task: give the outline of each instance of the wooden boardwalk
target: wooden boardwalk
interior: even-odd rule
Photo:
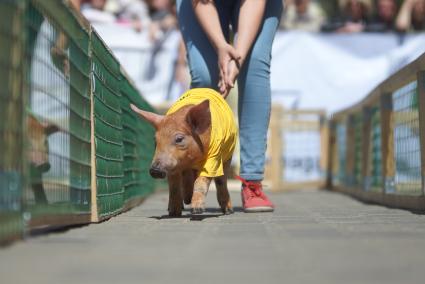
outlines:
[[[194,218],[186,211],[187,216],[175,219],[166,218],[167,193],[161,191],[151,196],[140,206],[106,222],[33,237],[0,250],[0,282],[5,284],[22,283],[103,283],[245,283],[308,283],[323,284],[375,283],[396,284],[423,283],[425,276],[425,215],[361,203],[347,196],[325,191],[301,191],[270,195],[277,206],[275,213],[249,214],[241,212],[239,193],[232,191],[236,211],[234,215],[222,216],[216,208],[215,193],[210,191],[207,204],[209,208],[204,215]]]

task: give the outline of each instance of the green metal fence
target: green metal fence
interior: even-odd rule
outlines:
[[[413,81],[399,88],[392,93],[393,108],[394,114],[394,156],[396,157],[394,178],[395,186],[387,189],[387,191],[403,194],[414,195],[422,195],[421,176],[421,170],[419,128],[419,121],[417,85],[417,81]]]
[[[48,225],[67,225],[102,220],[131,207],[153,190],[154,184],[147,171],[153,152],[153,129],[134,115],[129,108],[130,102],[144,109],[153,111],[152,107],[144,100],[100,37],[86,21],[66,1],[48,0],[2,0],[0,4],[0,102],[0,208],[0,241],[21,237],[29,228]]]
[[[333,115],[331,121],[331,158],[332,164],[330,169],[332,188],[350,193],[362,199],[397,207],[425,210],[425,76],[425,53],[415,61],[393,75],[381,84],[361,102],[354,106]]]
[[[97,207],[98,213],[100,218],[119,212],[122,208],[124,191],[123,184],[123,152],[122,119],[120,81],[120,69],[119,64],[113,57],[101,40],[97,33],[93,32],[91,40],[92,46],[92,59],[94,106],[94,126],[96,151]]]
[[[23,204],[29,224],[42,224],[47,219],[68,217],[75,214],[85,215],[85,220],[91,219],[90,195],[91,170],[90,101],[89,26],[81,26],[71,11],[63,6],[60,1],[29,1],[26,6],[25,31],[27,37],[25,49],[25,91],[24,95],[27,121],[32,125],[26,129],[27,143],[25,151],[29,153],[28,182],[24,187]]]
[[[145,101],[141,97],[133,85],[127,80],[121,80],[121,101],[122,117],[123,133],[124,155],[123,171],[124,173],[123,185],[124,191],[124,199],[127,204],[136,201],[140,194],[148,194],[152,188],[151,183],[151,178],[149,174],[149,164],[145,161],[150,161],[155,148],[150,138],[154,136],[154,129],[145,125],[140,123],[140,118],[129,107],[130,103],[137,105],[145,110],[154,111],[154,109]],[[142,188],[143,192],[140,191]]]
[[[23,161],[24,153],[23,138],[24,134],[23,127],[24,122],[22,114],[24,110],[23,97],[23,71],[24,61],[22,55],[24,48],[24,35],[20,32],[24,29],[23,25],[24,13],[24,5],[23,1],[7,1],[1,3],[0,14],[0,124],[0,169],[0,238],[20,236],[23,229],[22,208],[21,198],[24,179],[23,169],[24,169]]]

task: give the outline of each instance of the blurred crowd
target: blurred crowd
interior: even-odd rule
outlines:
[[[416,32],[425,31],[425,0],[284,0],[286,8],[283,14],[280,27],[284,30],[300,30],[312,32],[333,32],[344,33],[367,32]],[[114,23],[131,27],[137,32],[148,31],[150,36],[153,41],[160,39],[163,34],[177,27],[175,0],[80,0],[82,13],[92,22],[99,23]]]
[[[286,0],[286,9],[281,21],[281,28],[287,30],[293,29],[314,32],[330,32],[345,33],[368,32],[418,32],[425,31],[425,0]]]
[[[101,23],[108,24],[112,23],[127,26],[134,29],[137,32],[148,32],[152,41],[160,40],[165,33],[178,27],[175,12],[175,1],[171,0],[80,0],[80,8],[85,17],[92,23]]]
[[[345,33],[376,32],[382,33],[387,32],[405,33],[425,31],[425,0],[282,0],[285,5],[280,24],[280,30],[298,30],[312,32]],[[153,45],[151,64],[155,59],[155,55],[167,39],[178,27],[175,0],[70,0],[92,24],[110,24],[126,26],[138,33],[147,33]],[[190,81],[186,63],[185,48],[182,40],[180,40],[174,68],[174,81],[181,85],[182,89],[187,88]],[[155,70],[149,66],[148,70]]]

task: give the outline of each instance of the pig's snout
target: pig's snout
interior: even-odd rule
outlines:
[[[152,177],[156,179],[162,179],[166,177],[166,173],[164,169],[161,168],[158,162],[156,162],[152,164],[150,169],[149,172]]]

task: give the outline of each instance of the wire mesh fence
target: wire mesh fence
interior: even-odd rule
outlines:
[[[353,120],[354,134],[354,145],[353,149],[354,153],[353,154],[354,164],[352,176],[352,181],[353,185],[358,186],[362,185],[363,179],[362,165],[363,141],[363,136],[364,116],[362,112],[361,112],[353,116]]]
[[[46,217],[46,215],[90,213],[91,151],[90,142],[90,95],[89,34],[88,29],[79,28],[77,21],[69,10],[65,10],[60,6],[43,6],[40,2],[32,1],[27,4],[25,20],[25,27],[28,37],[25,50],[26,71],[25,83],[28,96],[26,105],[27,129],[27,142],[26,149],[28,160],[28,176],[29,180],[24,192],[23,199],[26,211],[31,213],[31,221]]]
[[[100,218],[119,212],[122,209],[124,189],[122,184],[123,180],[123,153],[122,118],[120,84],[120,75],[119,64],[113,57],[96,33],[92,33],[92,40],[93,53],[92,58],[93,79],[94,109],[94,119],[96,154],[97,206]]]
[[[417,81],[408,84],[398,89],[392,93],[394,117],[394,157],[396,162],[395,173],[395,182],[394,193],[401,194],[422,194],[421,181],[421,169],[419,131],[419,113],[418,108]]]
[[[149,169],[150,163],[154,149],[154,145],[147,139],[154,136],[154,128],[139,123],[140,119],[129,107],[131,103],[137,105],[145,110],[154,111],[145,101],[141,100],[140,96],[137,91],[127,80],[123,80],[121,86],[121,91],[122,95],[121,100],[123,133],[124,153],[124,161],[123,165],[124,177],[123,185],[124,189],[124,200],[129,203],[140,195],[140,189],[143,189],[142,194],[147,194],[153,190],[153,183],[150,182]]]
[[[383,184],[382,180],[382,159],[381,136],[381,117],[378,106],[371,109],[371,130],[369,136],[371,142],[368,149],[369,153],[368,157],[369,157],[368,163],[370,166],[370,186],[367,187],[367,190],[374,191],[382,191]]]
[[[91,26],[70,7],[67,1],[45,0],[7,1],[0,2],[0,118],[0,147],[3,152],[0,156],[0,241],[22,236],[26,229],[41,225],[66,225],[101,220],[120,212],[126,205],[126,201],[142,197],[152,191],[154,184],[147,173],[147,167],[153,153],[153,131],[150,126],[134,116],[129,110],[129,101],[144,109],[152,110],[122,70],[118,62]]]
[[[331,123],[336,126],[331,128],[331,156],[332,165],[330,169],[332,186],[337,189],[351,193],[360,197],[393,206],[415,209],[425,209],[424,185],[425,157],[425,54],[385,81],[360,103],[348,109],[333,115]]]
[[[346,183],[345,182],[347,178],[346,172],[347,166],[347,162],[346,158],[347,154],[347,128],[346,123],[344,120],[343,122],[339,122],[336,127],[336,147],[337,149],[336,154],[338,158],[336,160],[336,176],[334,176],[335,180],[335,183],[340,184]]]
[[[23,68],[24,64],[22,54],[24,47],[24,35],[20,32],[23,28],[24,14],[24,5],[23,1],[1,1],[0,6],[0,115],[0,148],[2,152],[0,155],[0,240],[7,238],[15,238],[21,236],[23,229],[23,221],[21,213],[22,206],[21,198],[24,180],[23,170],[24,166],[24,147],[23,143],[24,132],[23,127],[24,123],[22,113],[24,109],[23,98],[22,94],[23,90]]]
[[[325,112],[321,110],[286,110],[275,104],[272,111],[271,124],[268,138],[270,146],[267,153],[266,173],[267,173],[266,179],[271,181],[273,190],[289,190],[311,188],[320,188],[325,185],[327,164],[328,128],[327,122],[325,118]]]

